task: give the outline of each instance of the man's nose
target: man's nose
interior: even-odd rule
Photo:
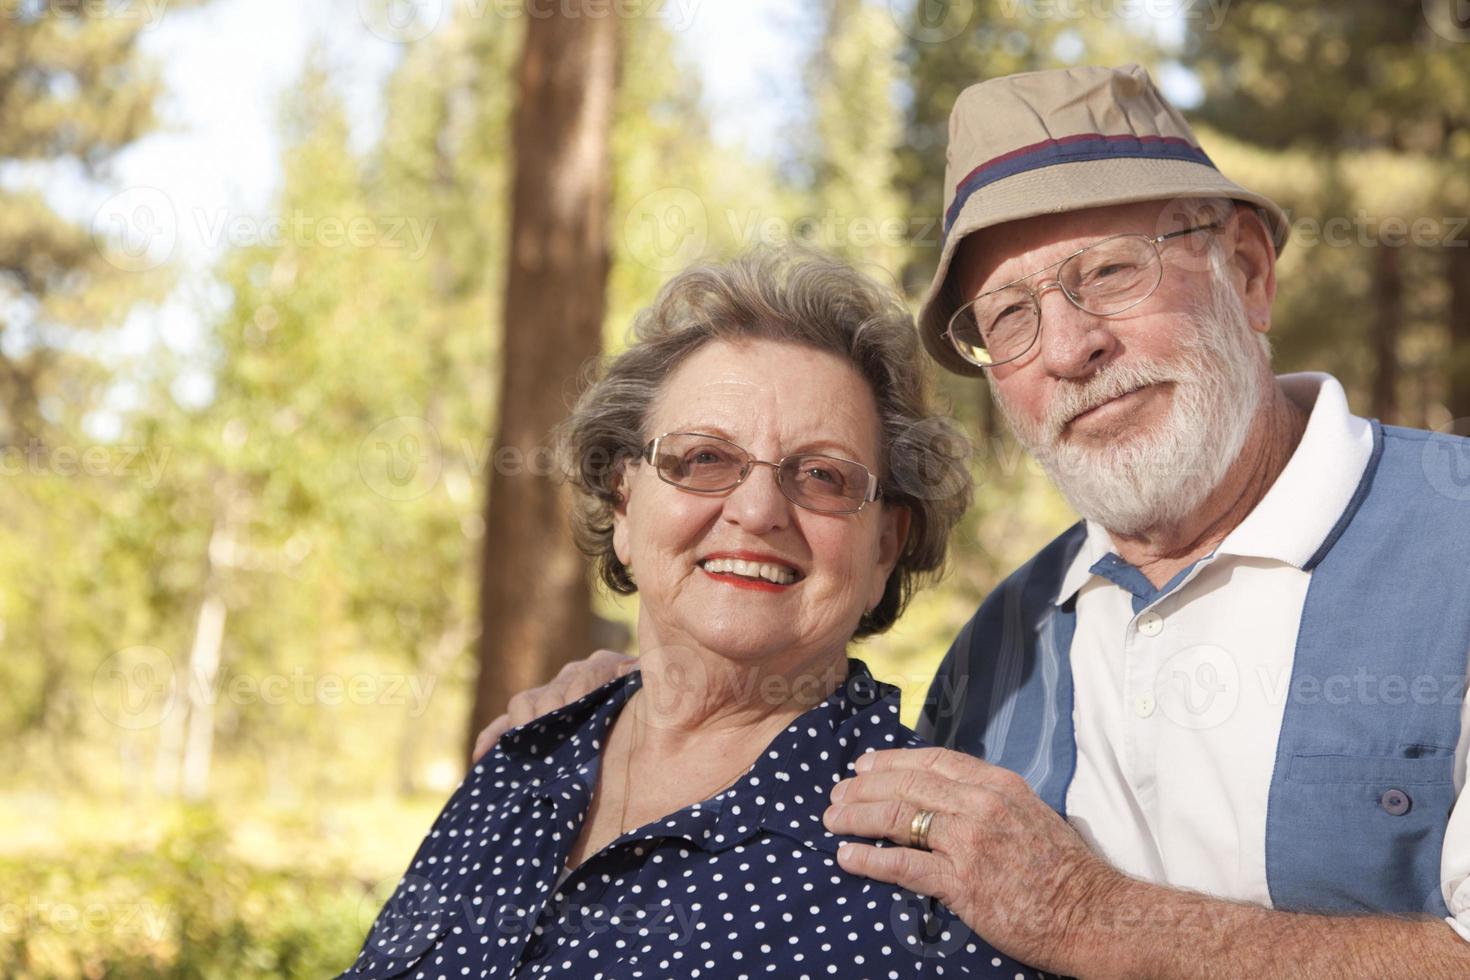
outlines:
[[[1088,376],[1110,361],[1120,346],[1109,319],[1086,311],[1071,301],[1059,283],[1054,280],[1038,290],[1037,298],[1041,311],[1041,354],[1048,373],[1055,377],[1074,379]],[[1048,291],[1056,294],[1047,297]]]
[[[775,465],[756,461],[745,480],[728,493],[725,504],[724,512],[726,519],[738,524],[750,533],[759,534],[782,528],[789,524],[791,503],[777,484]]]

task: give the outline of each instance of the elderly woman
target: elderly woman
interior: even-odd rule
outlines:
[[[506,734],[474,768],[445,808],[345,977],[876,977],[1033,975],[987,946],[948,910],[899,887],[844,873],[834,859],[841,841],[821,825],[829,791],[863,752],[922,744],[898,720],[898,694],[845,654],[851,641],[889,628],[919,581],[942,565],[948,533],[965,508],[971,486],[953,451],[962,439],[929,412],[912,321],[897,300],[845,265],[807,253],[757,252],[719,268],[694,268],[675,277],[636,322],[637,339],[584,394],[563,431],[563,449],[579,496],[578,535],[611,590],[639,594],[639,669]]]

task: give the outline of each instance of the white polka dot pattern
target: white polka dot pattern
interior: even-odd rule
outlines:
[[[847,683],[777,736],[750,769],[725,792],[625,834],[562,878],[566,857],[577,838],[597,779],[602,741],[618,711],[642,682],[636,671],[508,734],[475,766],[448,802],[344,978],[410,977],[419,980],[516,977],[635,978],[892,978],[939,977],[1030,978],[1046,976],[999,955],[944,906],[895,886],[848,874],[835,864],[839,838],[826,831],[821,819],[832,784],[852,773],[852,762],[865,751],[926,744],[900,723],[898,689],[875,681],[861,660],[850,660]]]

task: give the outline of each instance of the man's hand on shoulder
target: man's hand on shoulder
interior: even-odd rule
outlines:
[[[554,679],[546,685],[518,693],[509,701],[506,712],[495,719],[478,734],[474,749],[474,758],[477,762],[504,733],[542,715],[574,702],[604,684],[631,671],[637,663],[637,658],[601,648],[587,658],[566,664]]]

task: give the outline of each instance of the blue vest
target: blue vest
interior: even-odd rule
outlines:
[[[1441,849],[1454,798],[1453,769],[1470,649],[1470,439],[1374,423],[1372,455],[1353,499],[1306,568],[1310,574],[1268,798],[1265,854],[1269,892],[1275,908],[1305,911],[1447,915],[1440,887]],[[1055,605],[1063,578],[1086,535],[1079,522],[1004,581],[985,601],[949,649],[927,698],[919,734],[1021,774],[1044,801],[1062,814],[1076,763],[1070,648],[1075,627],[1075,599]]]

